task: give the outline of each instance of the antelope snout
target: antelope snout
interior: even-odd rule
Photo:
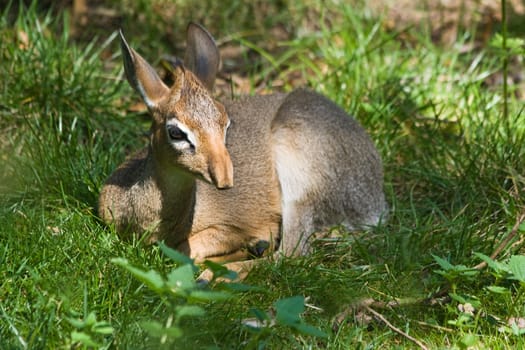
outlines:
[[[228,189],[233,187],[233,166],[231,158],[227,150],[224,147],[224,151],[218,154],[214,154],[209,160],[209,173],[212,181],[215,186],[219,189]]]

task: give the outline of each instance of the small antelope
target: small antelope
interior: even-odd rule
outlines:
[[[113,224],[118,233],[149,234],[147,242],[160,240],[200,262],[207,260],[230,263],[226,267],[246,274],[255,258],[276,253],[286,255],[307,254],[311,234],[341,223],[351,230],[378,223],[387,210],[383,189],[383,178],[381,160],[369,136],[359,124],[331,101],[316,93],[302,89],[293,92],[218,101],[211,95],[220,61],[219,52],[211,35],[201,26],[190,22],[187,31],[187,47],[184,61],[173,68],[173,86],[167,86],[148,62],[129,46],[121,32],[120,38],[126,77],[148,107],[152,120],[149,145],[125,162],[109,177],[100,194],[99,214],[106,223]]]

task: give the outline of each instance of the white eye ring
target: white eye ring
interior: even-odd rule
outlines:
[[[169,139],[173,146],[178,149],[185,149],[190,147],[197,148],[197,140],[194,133],[186,126],[178,121],[174,120],[166,122],[166,132]],[[174,137],[173,130],[178,130],[178,134],[175,136],[182,136],[180,137]]]
[[[167,125],[167,129],[168,135],[172,141],[177,141],[175,142],[184,141],[188,141],[186,133],[185,133],[179,128],[175,125]]]

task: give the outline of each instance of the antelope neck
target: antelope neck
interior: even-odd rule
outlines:
[[[160,167],[154,165],[155,167],[153,175],[163,198],[163,205],[172,205],[179,206],[186,209],[189,205],[188,200],[193,200],[195,196],[196,186],[196,181],[195,177],[188,173],[175,167],[158,169]]]

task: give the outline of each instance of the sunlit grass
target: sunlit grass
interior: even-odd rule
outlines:
[[[364,233],[343,233],[340,242],[324,242],[309,256],[262,264],[248,278],[247,283],[262,288],[236,295],[234,303],[206,305],[207,318],[186,321],[187,342],[196,347],[242,348],[253,337],[240,322],[252,316],[250,309],[270,310],[276,300],[294,295],[307,297],[305,321],[330,334],[326,340],[292,333],[286,328],[275,328],[264,340],[267,348],[412,348],[414,344],[377,321],[362,325],[357,315],[332,331],[334,317],[354,301],[369,298],[385,301],[400,298],[417,300],[430,296],[448,283],[434,271],[439,269],[432,255],[471,267],[480,262],[473,252],[489,255],[500,240],[509,232],[524,205],[525,123],[520,100],[510,97],[508,118],[503,124],[503,96],[499,86],[487,86],[486,78],[500,71],[501,56],[492,48],[465,52],[459,47],[469,42],[468,32],[455,47],[438,47],[420,33],[413,33],[415,44],[404,46],[397,33],[385,32],[378,21],[349,6],[339,5],[336,20],[281,44],[274,57],[259,57],[256,73],[286,81],[286,75],[300,72],[306,84],[340,104],[369,130],[384,159],[387,197],[391,207],[389,221]],[[67,348],[79,346],[70,336],[78,329],[69,321],[95,313],[98,320],[108,321],[115,332],[97,336],[97,343],[116,348],[158,348],[160,342],[143,330],[140,322],[150,320],[165,322],[170,317],[157,296],[112,263],[111,258],[124,257],[134,265],[164,273],[174,266],[154,247],[145,247],[137,242],[124,242],[99,222],[94,208],[102,182],[130,151],[144,146],[144,121],[125,111],[135,96],[123,81],[118,54],[112,55],[108,66],[101,59],[101,51],[112,46],[113,33],[91,43],[73,43],[68,36],[67,18],[41,14],[33,8],[19,13],[15,22],[5,12],[0,19],[0,185],[0,348]],[[523,286],[495,278],[488,271],[475,280],[458,279],[458,292],[481,301],[480,311],[475,321],[459,326],[454,323],[459,314],[457,302],[431,306],[418,303],[380,312],[393,324],[433,348],[466,348],[473,334],[477,348],[521,348],[524,339],[498,330],[510,317],[525,317]],[[495,298],[485,287],[500,282],[510,292]],[[288,18],[297,29],[303,8],[298,6]],[[137,33],[137,42],[153,40],[146,30]],[[130,8],[126,22],[133,19],[142,3]],[[243,29],[223,24],[220,30],[239,32]],[[256,24],[269,27],[275,23],[269,20]],[[263,45],[249,41],[251,46],[262,50]],[[330,9],[315,8],[321,16]],[[155,50],[147,45],[143,50],[149,53]]]

